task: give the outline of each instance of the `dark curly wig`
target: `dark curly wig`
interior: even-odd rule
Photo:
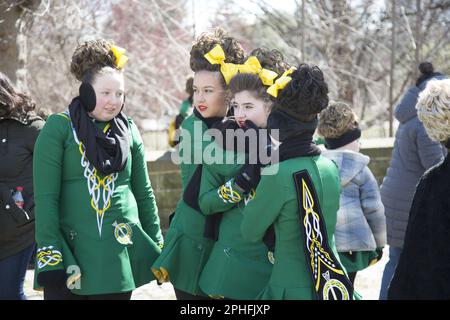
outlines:
[[[324,79],[324,76],[319,67],[306,64],[300,64],[297,69],[289,76],[293,79],[288,83],[284,89],[280,90],[274,106],[274,110],[279,109],[283,111],[294,118],[304,122],[308,122],[313,120],[316,118],[317,114],[327,107],[329,101],[328,94],[328,86]]]
[[[230,80],[229,87],[233,95],[242,91],[251,91],[257,98],[274,100],[273,97],[267,94],[267,86],[264,86],[258,75],[245,73],[239,73]],[[266,48],[257,48],[251,52],[250,56],[256,56],[261,64],[262,68],[276,72],[280,76],[290,67],[283,60],[283,55],[277,50],[270,50]]]
[[[27,119],[27,116],[34,113],[36,106],[34,101],[28,94],[21,92],[17,90],[12,86],[11,82],[6,75],[0,72],[0,117],[14,117],[23,120]]]
[[[220,64],[212,64],[203,56],[210,51],[218,44],[221,46],[225,54],[225,62],[239,64],[244,63],[245,53],[239,42],[234,38],[230,36],[221,28],[217,28],[211,33],[203,33],[194,43],[190,52],[190,66],[193,72],[203,71],[202,70],[215,72],[220,70]],[[225,82],[222,76],[223,83],[225,86]]]
[[[95,74],[97,74],[102,68],[107,67],[117,69],[115,63],[116,58],[110,48],[114,45],[112,41],[101,39],[95,40],[87,41],[77,47],[74,52],[71,63],[71,73],[75,76],[77,80],[89,83],[92,83]]]

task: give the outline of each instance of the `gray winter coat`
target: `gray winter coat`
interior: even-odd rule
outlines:
[[[386,243],[386,223],[383,205],[381,201],[377,182],[371,171],[367,166],[370,160],[370,158],[362,154],[347,150],[326,150],[321,154],[337,163],[339,170],[341,185],[340,207],[337,214],[337,221],[335,235],[336,247],[339,252],[360,251],[372,251],[378,248],[384,247]]]
[[[404,237],[408,221],[410,208],[417,184],[420,178],[425,171],[434,165],[442,161],[447,151],[440,143],[432,141],[427,134],[423,125],[418,118],[415,106],[420,92],[424,89],[428,80],[418,87],[414,86],[409,88],[396,108],[395,112],[395,116],[400,123],[396,135],[390,164],[381,186],[381,196],[385,209],[387,228],[387,241],[390,246],[399,248],[403,248]],[[434,79],[441,79],[446,77],[441,75]]]

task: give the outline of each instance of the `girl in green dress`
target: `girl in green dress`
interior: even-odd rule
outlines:
[[[174,287],[177,299],[203,299],[207,298],[198,285],[199,277],[204,265],[208,258],[213,244],[213,240],[205,236],[205,226],[210,225],[198,206],[198,196],[204,159],[204,150],[211,142],[210,138],[204,136],[205,131],[224,117],[227,111],[228,100],[226,91],[230,76],[230,71],[235,65],[243,62],[244,52],[240,44],[221,29],[217,29],[212,33],[202,34],[193,45],[190,54],[190,65],[194,75],[193,87],[194,91],[193,100],[194,111],[192,115],[185,119],[181,126],[179,149],[178,153],[181,172],[183,195],[178,203],[165,240],[165,246],[161,255],[153,265],[152,270],[160,282],[170,281]]]
[[[320,155],[320,150],[313,142],[313,135],[317,125],[317,114],[328,105],[328,88],[321,71],[318,67],[302,64],[296,69],[290,69],[267,91],[277,99],[268,120],[268,124],[273,140],[272,153],[279,152],[279,163],[274,163],[264,168],[256,192],[256,196],[244,209],[241,229],[243,237],[249,241],[260,242],[270,224],[274,224],[276,238],[273,271],[267,284],[260,292],[257,299],[352,299],[352,287],[339,261],[334,242],[334,232],[340,192],[339,175],[336,165],[330,160]]]
[[[74,98],[65,112],[50,116],[36,142],[33,167],[36,210],[36,238],[38,246],[36,259],[35,286],[44,289],[44,299],[129,299],[134,289],[154,279],[150,267],[160,252],[163,241],[161,233],[157,207],[148,175],[142,139],[134,122],[123,113],[124,99],[124,81],[123,68],[128,59],[124,54],[124,50],[105,40],[87,41],[76,48],[72,58],[71,71],[81,83],[79,96]]]
[[[254,189],[257,183],[261,168],[261,162],[258,157],[265,152],[264,147],[269,140],[266,133],[267,120],[273,101],[266,91],[269,86],[273,84],[275,79],[287,69],[281,54],[277,50],[257,49],[252,52],[251,56],[241,68],[240,72],[230,80],[230,89],[233,101],[234,117],[231,124],[221,124],[225,129],[234,129],[237,144],[234,149],[228,150],[230,146],[222,142],[224,161],[204,166],[199,201],[200,207],[205,215],[218,215],[221,219],[217,238],[208,261],[203,270],[200,280],[200,286],[204,292],[215,298],[238,299],[254,299],[267,283],[271,274],[272,266],[269,249],[262,240],[253,243],[243,238],[239,228],[243,218],[242,211],[255,195]],[[245,136],[249,137],[249,141],[242,143],[245,149],[240,149],[239,140]],[[252,177],[250,182],[245,177]],[[262,148],[257,148],[260,143]],[[232,162],[226,160],[232,158]]]

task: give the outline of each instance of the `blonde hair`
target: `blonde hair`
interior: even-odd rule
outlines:
[[[416,106],[418,117],[423,124],[430,138],[436,141],[443,142],[447,141],[450,137],[450,79],[443,80],[433,80],[429,81],[425,89],[420,94]]]
[[[336,102],[332,101],[326,109],[322,110],[319,116],[318,129],[318,133],[325,138],[337,138],[341,136],[348,131],[357,128],[358,124],[357,117],[350,106],[345,103],[341,102]]]

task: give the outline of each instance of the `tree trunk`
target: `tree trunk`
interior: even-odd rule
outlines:
[[[344,70],[351,72],[353,68],[352,57],[353,53],[350,47],[349,40],[349,29],[344,25],[349,25],[349,15],[347,0],[337,0],[332,2],[332,16],[335,21],[334,28],[334,37],[333,44],[331,48],[331,67],[335,69],[337,74],[339,75],[340,81],[338,88],[338,99],[349,103],[353,105],[354,88],[353,85],[352,77],[345,73],[339,72],[339,70]]]
[[[421,33],[422,25],[422,15],[421,4],[421,0],[416,0],[416,6],[417,8],[415,30],[415,39],[416,43],[415,56],[415,65],[413,66],[414,74],[414,79],[417,78],[418,74],[418,65],[420,64],[421,60],[421,55],[422,35],[422,31]]]
[[[395,38],[396,30],[396,0],[391,0],[392,10],[392,14],[391,12],[392,20],[391,43],[391,59],[390,63],[389,92],[389,137],[393,137],[393,107],[394,101],[393,97],[394,83],[394,74],[395,62],[396,36]]]
[[[25,10],[36,10],[42,0],[33,0],[23,1],[18,0],[14,1],[0,2],[0,56],[2,57],[0,60],[0,71],[7,75],[13,83],[16,83],[19,88],[23,90],[27,88],[26,81],[26,60],[27,54],[25,30],[25,23],[23,19],[27,11]]]

